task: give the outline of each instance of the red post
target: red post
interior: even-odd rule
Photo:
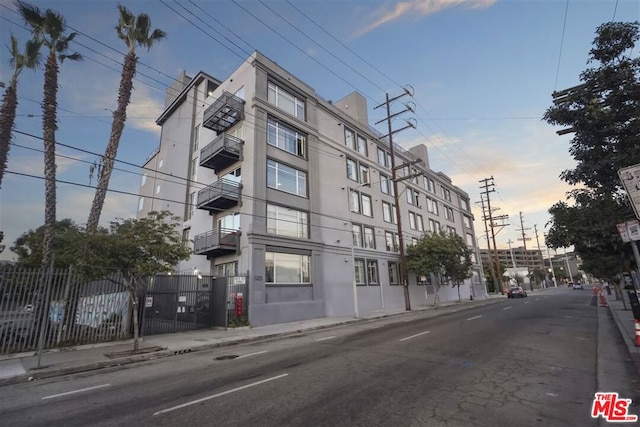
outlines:
[[[634,319],[635,327],[635,345],[638,347],[640,347],[640,322],[638,319]]]
[[[240,292],[236,295],[235,304],[235,313],[236,317],[242,317],[243,313],[243,296]]]

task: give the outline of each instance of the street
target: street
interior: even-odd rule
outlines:
[[[597,307],[590,306],[591,292],[560,289],[504,301],[429,318],[417,312],[371,322],[354,324],[269,341],[227,347],[116,368],[2,387],[0,395],[0,417],[3,425],[24,426],[214,425],[219,426],[466,426],[602,426],[590,416],[592,400],[598,386],[596,374],[597,354]],[[635,372],[628,376],[629,383],[639,380]],[[634,399],[633,414],[637,409],[637,396],[621,396]]]

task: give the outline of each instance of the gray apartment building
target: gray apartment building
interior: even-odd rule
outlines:
[[[526,267],[528,266],[530,270],[537,269],[547,270],[549,263],[543,259],[543,255],[541,251],[537,249],[524,249],[523,245],[519,247],[514,247],[510,249],[498,248],[497,253],[499,262],[507,268],[515,268],[520,269],[524,268],[526,273]],[[480,249],[480,255],[484,266],[489,264],[489,251],[486,249]],[[495,257],[494,252],[492,249],[492,257]]]
[[[139,192],[138,217],[150,211],[166,209],[184,218],[181,231],[195,255],[175,268],[179,274],[199,273],[220,276],[246,276],[249,288],[249,321],[255,326],[329,316],[353,315],[357,307],[360,314],[384,308],[404,308],[404,299],[399,277],[398,231],[391,177],[389,143],[369,124],[367,101],[357,91],[334,103],[320,97],[314,89],[256,51],[223,82],[201,71],[194,78],[181,75],[167,93],[165,110],[156,122],[162,127],[159,147],[147,158],[146,167],[153,171],[143,177]],[[423,163],[399,168],[399,175],[423,174],[398,183],[405,245],[413,244],[427,231],[441,229],[459,234],[472,248],[476,243],[468,193],[455,186],[446,174],[430,170],[427,148],[423,144],[407,150],[396,148],[396,166],[419,160]],[[434,290],[431,278],[408,273],[412,306],[433,304]],[[472,276],[460,289],[462,299],[485,294],[477,265]],[[457,299],[457,290],[448,285],[439,290],[440,301]]]

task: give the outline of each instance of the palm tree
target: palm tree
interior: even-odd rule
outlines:
[[[151,20],[147,14],[142,13],[135,17],[125,6],[117,5],[120,14],[118,24],[115,28],[118,36],[129,48],[124,60],[118,96],[118,104],[113,116],[112,127],[110,137],[103,159],[103,165],[96,189],[87,224],[87,231],[96,232],[104,203],[109,182],[126,119],[126,112],[131,96],[138,58],[136,54],[136,46],[144,46],[149,51],[153,44],[166,36],[165,32],[159,29],[155,29],[150,34]]]
[[[34,40],[30,40],[26,42],[24,53],[19,51],[18,41],[12,34],[9,49],[10,54],[9,61],[12,66],[12,73],[10,82],[3,96],[2,106],[0,108],[0,189],[7,164],[9,150],[18,102],[17,95],[17,90],[18,78],[23,69],[27,68],[32,69],[36,69],[40,62],[40,52],[41,42]]]
[[[43,247],[43,267],[48,267],[52,259],[53,229],[56,219],[56,188],[55,133],[57,129],[57,103],[58,75],[59,71],[58,60],[62,63],[66,59],[79,61],[82,57],[77,53],[68,54],[70,42],[76,37],[77,33],[66,34],[66,23],[64,17],[57,12],[49,9],[43,12],[39,8],[17,0],[16,5],[26,24],[30,26],[35,39],[41,41],[49,50],[45,67],[42,110],[43,110],[44,171],[45,179],[45,229]]]

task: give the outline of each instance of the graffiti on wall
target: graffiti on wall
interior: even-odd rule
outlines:
[[[95,295],[81,298],[78,304],[76,319],[76,324],[80,325],[84,325],[92,327],[97,327],[109,319],[114,315],[123,317],[127,317],[129,304],[129,296],[127,292],[121,292],[115,293]]]

